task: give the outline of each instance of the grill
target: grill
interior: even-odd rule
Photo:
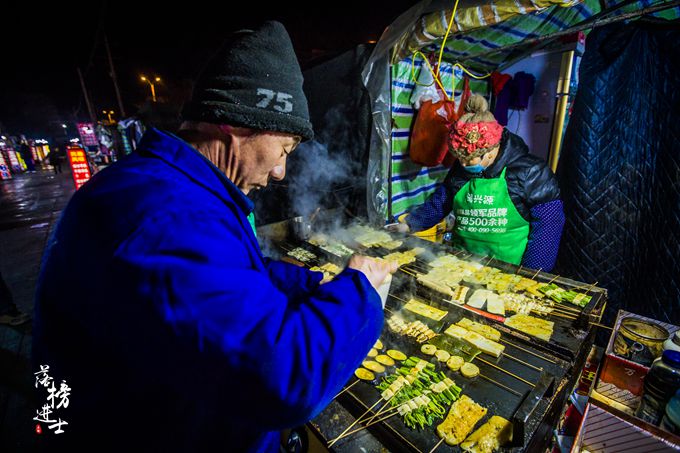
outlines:
[[[447,341],[446,328],[464,318],[490,326],[501,332],[501,342],[506,348],[499,358],[482,352],[471,361],[479,367],[481,375],[471,379],[449,370],[445,364],[421,352],[421,343],[392,331],[386,322],[380,338],[385,350],[394,349],[431,362],[436,372],[443,372],[459,386],[463,393],[488,410],[487,415],[477,424],[476,429],[493,414],[513,422],[513,440],[502,451],[540,451],[547,446],[568,397],[575,385],[594,340],[596,327],[591,323],[599,320],[607,300],[607,290],[558,276],[523,268],[486,257],[479,256],[439,243],[428,242],[416,237],[392,237],[403,242],[399,247],[389,250],[383,247],[363,247],[346,231],[350,224],[367,225],[362,219],[349,218],[340,211],[322,211],[314,220],[299,218],[259,227],[258,236],[265,254],[309,267],[332,263],[343,268],[347,260],[342,250],[331,253],[332,247],[312,243],[320,232],[326,231],[331,241],[341,238],[344,245],[358,253],[378,257],[423,247],[427,252],[418,255],[415,261],[402,267],[394,276],[385,308],[385,317],[398,316],[406,322],[421,321],[439,335],[429,342],[436,345]],[[449,303],[444,295],[419,283],[415,276],[428,272],[432,259],[443,254],[452,254],[463,260],[498,269],[504,273],[515,274],[541,282],[556,284],[565,290],[574,289],[592,297],[583,309],[573,305],[555,305],[561,311],[542,317],[554,322],[554,329],[549,341],[539,339],[502,324],[502,317],[469,306]],[[381,377],[372,382],[359,381],[353,376],[338,397],[308,425],[310,430],[326,445],[344,431],[352,422],[354,417],[378,412],[385,402],[380,402],[380,392],[375,386]],[[392,451],[429,452],[441,440],[434,431],[441,419],[422,429],[408,428],[400,416],[395,415],[368,427],[373,441]],[[439,321],[404,310],[405,302],[413,298],[448,313]],[[335,451],[357,451],[367,443],[365,432],[341,438],[331,448]],[[294,249],[302,249],[314,255],[304,257],[304,262],[289,255]],[[485,285],[463,282],[470,289],[468,295]],[[386,367],[386,375],[396,372],[396,367]],[[362,427],[363,422],[355,425],[353,429]]]

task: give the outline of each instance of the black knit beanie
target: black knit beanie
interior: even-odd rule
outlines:
[[[236,32],[225,45],[209,62],[199,77],[194,87],[192,100],[184,107],[182,114],[184,120],[199,121],[295,134],[308,141],[314,137],[312,125],[309,119],[308,104],[302,88],[304,80],[289,36],[281,22],[267,21],[254,31],[248,30]]]

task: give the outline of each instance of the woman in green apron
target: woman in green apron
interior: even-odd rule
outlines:
[[[472,252],[526,267],[550,271],[554,266],[564,223],[564,215],[556,178],[543,160],[529,153],[528,147],[520,137],[511,133],[497,122],[483,97],[473,94],[466,106],[467,111],[450,130],[450,150],[458,159],[443,182],[425,203],[401,218],[396,230],[404,232],[425,230],[432,227],[453,211],[455,218],[454,243]]]

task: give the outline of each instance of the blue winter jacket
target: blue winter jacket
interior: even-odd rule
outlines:
[[[177,137],[152,129],[145,135],[136,152],[99,173],[77,191],[66,208],[46,250],[37,291],[34,331],[34,367],[47,363],[58,387],[63,379],[72,390],[68,407],[55,410],[53,415],[69,423],[58,436],[44,426],[40,442],[52,442],[58,447],[83,446],[101,451],[278,451],[278,430],[307,422],[323,409],[348,380],[379,336],[383,320],[379,296],[362,273],[347,268],[328,284],[319,285],[321,274],[264,258],[246,217],[253,208],[251,201],[204,157]]]

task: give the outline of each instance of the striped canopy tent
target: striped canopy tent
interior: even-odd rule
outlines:
[[[444,42],[439,71],[441,82],[449,97],[459,104],[464,82],[462,65],[469,75],[471,91],[488,97],[490,85],[485,75],[505,68],[535,52],[550,49],[566,36],[617,20],[633,19],[644,14],[670,19],[680,18],[680,1],[622,0],[459,0],[453,17],[455,1],[426,0],[419,3],[403,14],[385,30],[363,72],[364,83],[371,95],[374,128],[372,135],[368,174],[368,215],[374,223],[390,222],[416,205],[423,203],[445,176],[449,168],[441,166],[422,167],[409,159],[409,140],[415,113],[411,97],[421,71],[431,71],[423,58],[437,60]]]

